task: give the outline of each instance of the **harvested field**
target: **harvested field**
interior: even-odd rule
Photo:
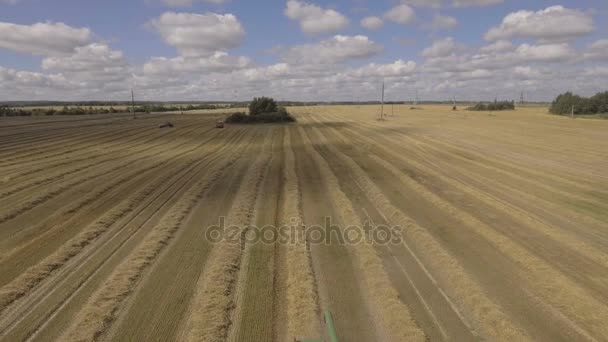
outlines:
[[[217,111],[142,116],[136,120],[124,115],[65,118],[0,118],[0,341],[292,341],[296,338],[328,338],[323,313],[331,311],[340,341],[608,341],[608,121],[549,116],[544,108],[524,108],[490,115],[486,112],[452,111],[451,106],[424,106],[418,111],[407,106],[395,106],[386,121],[378,121],[379,106],[315,106],[290,108],[299,123],[284,125],[230,125],[218,130],[214,124],[224,116]],[[157,128],[168,120],[175,128]],[[390,242],[384,241],[381,232],[387,232]]]

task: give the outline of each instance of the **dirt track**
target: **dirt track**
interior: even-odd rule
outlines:
[[[471,340],[608,341],[608,148],[608,121],[574,120],[543,114],[544,109],[524,109],[491,115],[429,106],[420,111],[398,106],[387,121],[377,121],[378,106],[317,106],[293,108],[299,124],[214,128],[219,114],[163,115],[134,120],[124,116],[96,117],[87,120],[52,118],[42,120],[2,119],[0,125],[0,341],[93,340],[291,341],[295,337],[326,337],[323,312],[331,310],[341,341]],[[402,227],[402,242],[378,245],[366,240],[353,244],[316,244],[308,229],[314,225],[326,232],[326,217],[331,218],[331,231],[364,234],[367,224]],[[275,234],[288,231],[292,225],[299,239],[289,244],[251,239],[258,227]],[[214,242],[205,238],[223,216],[233,238]],[[161,131],[157,125],[169,119],[177,126]]]

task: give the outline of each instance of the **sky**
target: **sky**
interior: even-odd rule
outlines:
[[[0,0],[0,101],[21,100],[129,100],[132,87],[138,100],[179,101],[247,100],[257,96],[271,96],[280,100],[315,101],[356,101],[379,100],[383,81],[386,85],[386,98],[390,101],[412,101],[418,93],[419,100],[519,100],[522,92],[526,101],[549,101],[565,90],[588,96],[608,89],[608,2],[603,0],[554,1],[536,0],[155,0]]]

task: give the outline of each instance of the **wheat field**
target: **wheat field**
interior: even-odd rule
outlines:
[[[0,341],[292,341],[299,338],[327,338],[323,313],[331,311],[340,341],[608,341],[608,121],[550,116],[545,108],[520,108],[512,112],[474,112],[443,106],[385,106],[386,120],[379,121],[380,106],[306,106],[289,108],[299,122],[287,125],[230,125],[217,130],[214,123],[226,116],[218,111],[142,116],[135,120],[127,115],[32,119],[0,118]],[[308,228],[317,227],[326,233],[328,217],[337,231],[365,235],[367,225],[399,228],[399,242],[379,243],[365,238],[355,243],[313,243]],[[298,238],[288,243],[250,238],[261,228],[276,237],[282,232]],[[231,229],[229,238],[211,242],[209,232],[222,222]],[[174,129],[158,129],[165,120],[174,123]]]

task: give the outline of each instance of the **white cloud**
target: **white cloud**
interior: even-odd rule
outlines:
[[[375,43],[365,36],[347,36],[337,35],[332,38],[327,39],[315,44],[309,44],[299,45],[289,48],[283,55],[283,60],[291,64],[330,64],[339,63],[351,59],[364,58],[379,54],[383,49],[382,45]]]
[[[453,2],[453,6],[456,7],[463,7],[482,6],[487,6],[499,4],[503,2],[505,0],[454,0]]]
[[[131,69],[125,60],[122,51],[113,50],[105,44],[101,43],[94,43],[83,47],[77,47],[72,55],[63,57],[63,56],[48,57],[43,60],[42,65],[43,70],[57,73],[73,82],[78,83],[81,91],[100,92],[104,93],[110,90],[121,89],[126,90],[129,86],[128,81],[131,76]]]
[[[416,63],[412,61],[398,60],[390,64],[378,64],[372,63],[357,69],[351,71],[349,74],[359,77],[371,77],[375,76],[388,77],[396,77],[410,75],[415,71],[416,67]]]
[[[413,9],[409,6],[405,4],[401,4],[394,7],[385,13],[385,18],[393,22],[405,25],[411,23],[415,18],[415,13]]]
[[[514,74],[518,76],[523,79],[536,79],[541,77],[542,75],[540,71],[529,66],[516,66],[513,70]]]
[[[431,25],[432,28],[436,30],[447,30],[455,28],[458,24],[458,21],[454,17],[439,15],[441,14],[436,14]]]
[[[588,59],[608,59],[608,39],[603,39],[594,42],[586,49],[584,53],[584,57]]]
[[[384,24],[383,20],[380,18],[375,16],[371,16],[369,17],[363,18],[360,23],[362,27],[367,29],[370,30],[377,30],[381,28]]]
[[[447,56],[456,51],[457,45],[453,38],[449,37],[439,40],[435,41],[431,46],[423,50],[422,53],[423,56],[428,58],[435,57],[442,57]]]
[[[516,49],[516,53],[524,60],[542,61],[564,61],[574,57],[575,53],[569,45],[565,43],[561,44],[554,44],[536,45],[522,44]]]
[[[481,48],[480,51],[484,53],[498,53],[507,51],[511,51],[515,48],[511,41],[503,40],[499,40],[497,41],[492,43]]]
[[[454,7],[463,7],[484,6],[488,6],[502,3],[505,0],[451,0],[451,6]],[[450,2],[450,1],[446,0],[401,0],[405,3],[413,6],[420,7],[437,8],[448,7]]]
[[[288,0],[285,15],[291,19],[299,22],[301,29],[304,33],[316,35],[316,34],[333,33],[341,30],[348,26],[349,21],[343,14],[331,9],[324,9],[316,5],[296,0]]]
[[[403,3],[417,7],[418,7],[439,8],[444,6],[444,0],[402,0],[402,4]]]
[[[604,66],[596,66],[598,67],[594,67],[585,69],[584,74],[585,76],[594,77],[599,77],[597,76],[604,77],[608,77],[608,67]]]
[[[250,59],[246,57],[239,57],[231,56],[224,52],[217,52],[213,55],[208,57],[187,57],[179,56],[174,58],[156,57],[153,58],[145,64],[143,69],[145,74],[162,74],[171,75],[196,72],[202,73],[205,72],[228,72],[249,67],[252,63]]]
[[[131,68],[124,59],[122,52],[114,50],[102,43],[94,43],[86,46],[76,47],[74,52],[70,55],[47,57],[43,59],[42,68],[46,73],[8,69],[0,67],[0,93],[12,99],[16,98],[27,99],[106,99],[118,93],[127,93],[132,72]]]
[[[55,56],[43,59],[42,65],[43,69],[48,70],[75,72],[104,69],[124,66],[125,64],[122,52],[110,49],[106,44],[94,43],[83,47],[77,47],[72,55],[64,57]]]
[[[30,25],[21,25],[10,23],[0,22],[0,48],[3,48],[19,52],[43,56],[63,54],[70,54],[76,47],[86,45],[91,40],[91,31],[87,28],[75,28],[62,23],[55,23],[49,22]]]
[[[569,9],[562,6],[553,6],[536,12],[524,10],[511,13],[504,18],[500,26],[491,29],[486,33],[485,39],[491,41],[516,37],[533,38],[545,41],[562,41],[588,34],[594,30],[593,18],[590,14],[574,9]]]
[[[194,2],[205,2],[215,4],[222,4],[230,2],[232,0],[161,0],[161,2],[168,6],[175,7],[177,7],[192,6]]]
[[[232,14],[226,14],[222,15],[213,13],[202,14],[166,12],[157,19],[151,21],[150,26],[157,30],[165,42],[170,45],[176,47],[180,54],[193,57],[206,56],[211,56],[217,51],[222,51],[239,46],[245,34],[245,32],[239,20]]]

